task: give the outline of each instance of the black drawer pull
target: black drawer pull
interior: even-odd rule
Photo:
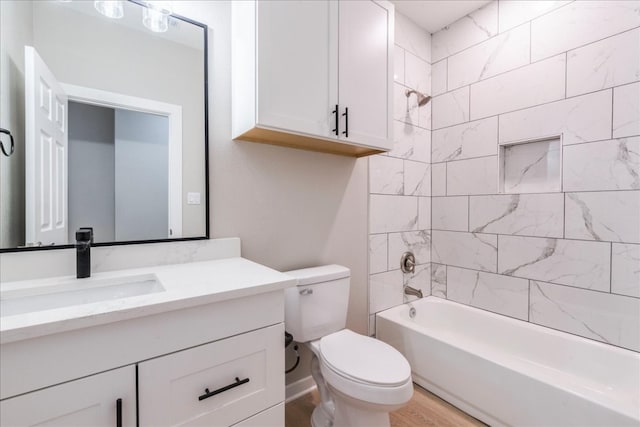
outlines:
[[[116,401],[116,427],[122,427],[122,400],[123,399],[119,398]]]
[[[224,392],[247,383],[251,380],[248,378],[241,380],[236,376],[235,382],[231,384],[218,389],[213,391],[209,391],[207,387],[204,394],[198,397],[198,400],[201,401],[208,398],[213,396]]]

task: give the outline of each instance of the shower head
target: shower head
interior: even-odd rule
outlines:
[[[411,94],[416,94],[418,106],[420,107],[425,105],[430,101],[431,97],[423,94],[415,90],[407,90],[409,89],[405,90],[405,94],[408,99]]]

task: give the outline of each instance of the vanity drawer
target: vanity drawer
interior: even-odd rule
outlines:
[[[139,414],[140,426],[194,425],[229,426],[284,400],[284,324],[276,325],[143,362],[138,365]]]

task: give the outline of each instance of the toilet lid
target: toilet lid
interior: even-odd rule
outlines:
[[[407,382],[411,374],[411,369],[409,364],[402,354],[389,345],[379,340],[355,333],[347,329],[323,337],[320,341],[320,351],[323,361],[338,374],[365,383],[382,386],[398,386]]]

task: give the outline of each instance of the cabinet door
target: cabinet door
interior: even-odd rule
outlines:
[[[257,105],[257,124],[322,137],[338,137],[332,131],[335,127],[335,119],[333,113],[337,99],[337,5],[332,1],[270,0],[257,2],[257,57]]]
[[[284,324],[272,326],[143,362],[139,364],[139,419],[141,427],[182,426],[229,426],[284,401]]]
[[[393,7],[385,2],[354,0],[344,0],[339,2],[339,103],[342,113],[348,107],[348,136],[340,136],[352,143],[362,144],[389,150],[392,146],[392,97]],[[344,120],[341,125],[343,131],[346,126]]]
[[[0,404],[0,426],[36,426],[93,427],[102,426],[115,427],[119,425],[132,427],[136,425],[136,401],[135,366],[130,366],[114,370],[4,400]],[[121,424],[118,424],[118,400],[120,400],[120,410]]]

